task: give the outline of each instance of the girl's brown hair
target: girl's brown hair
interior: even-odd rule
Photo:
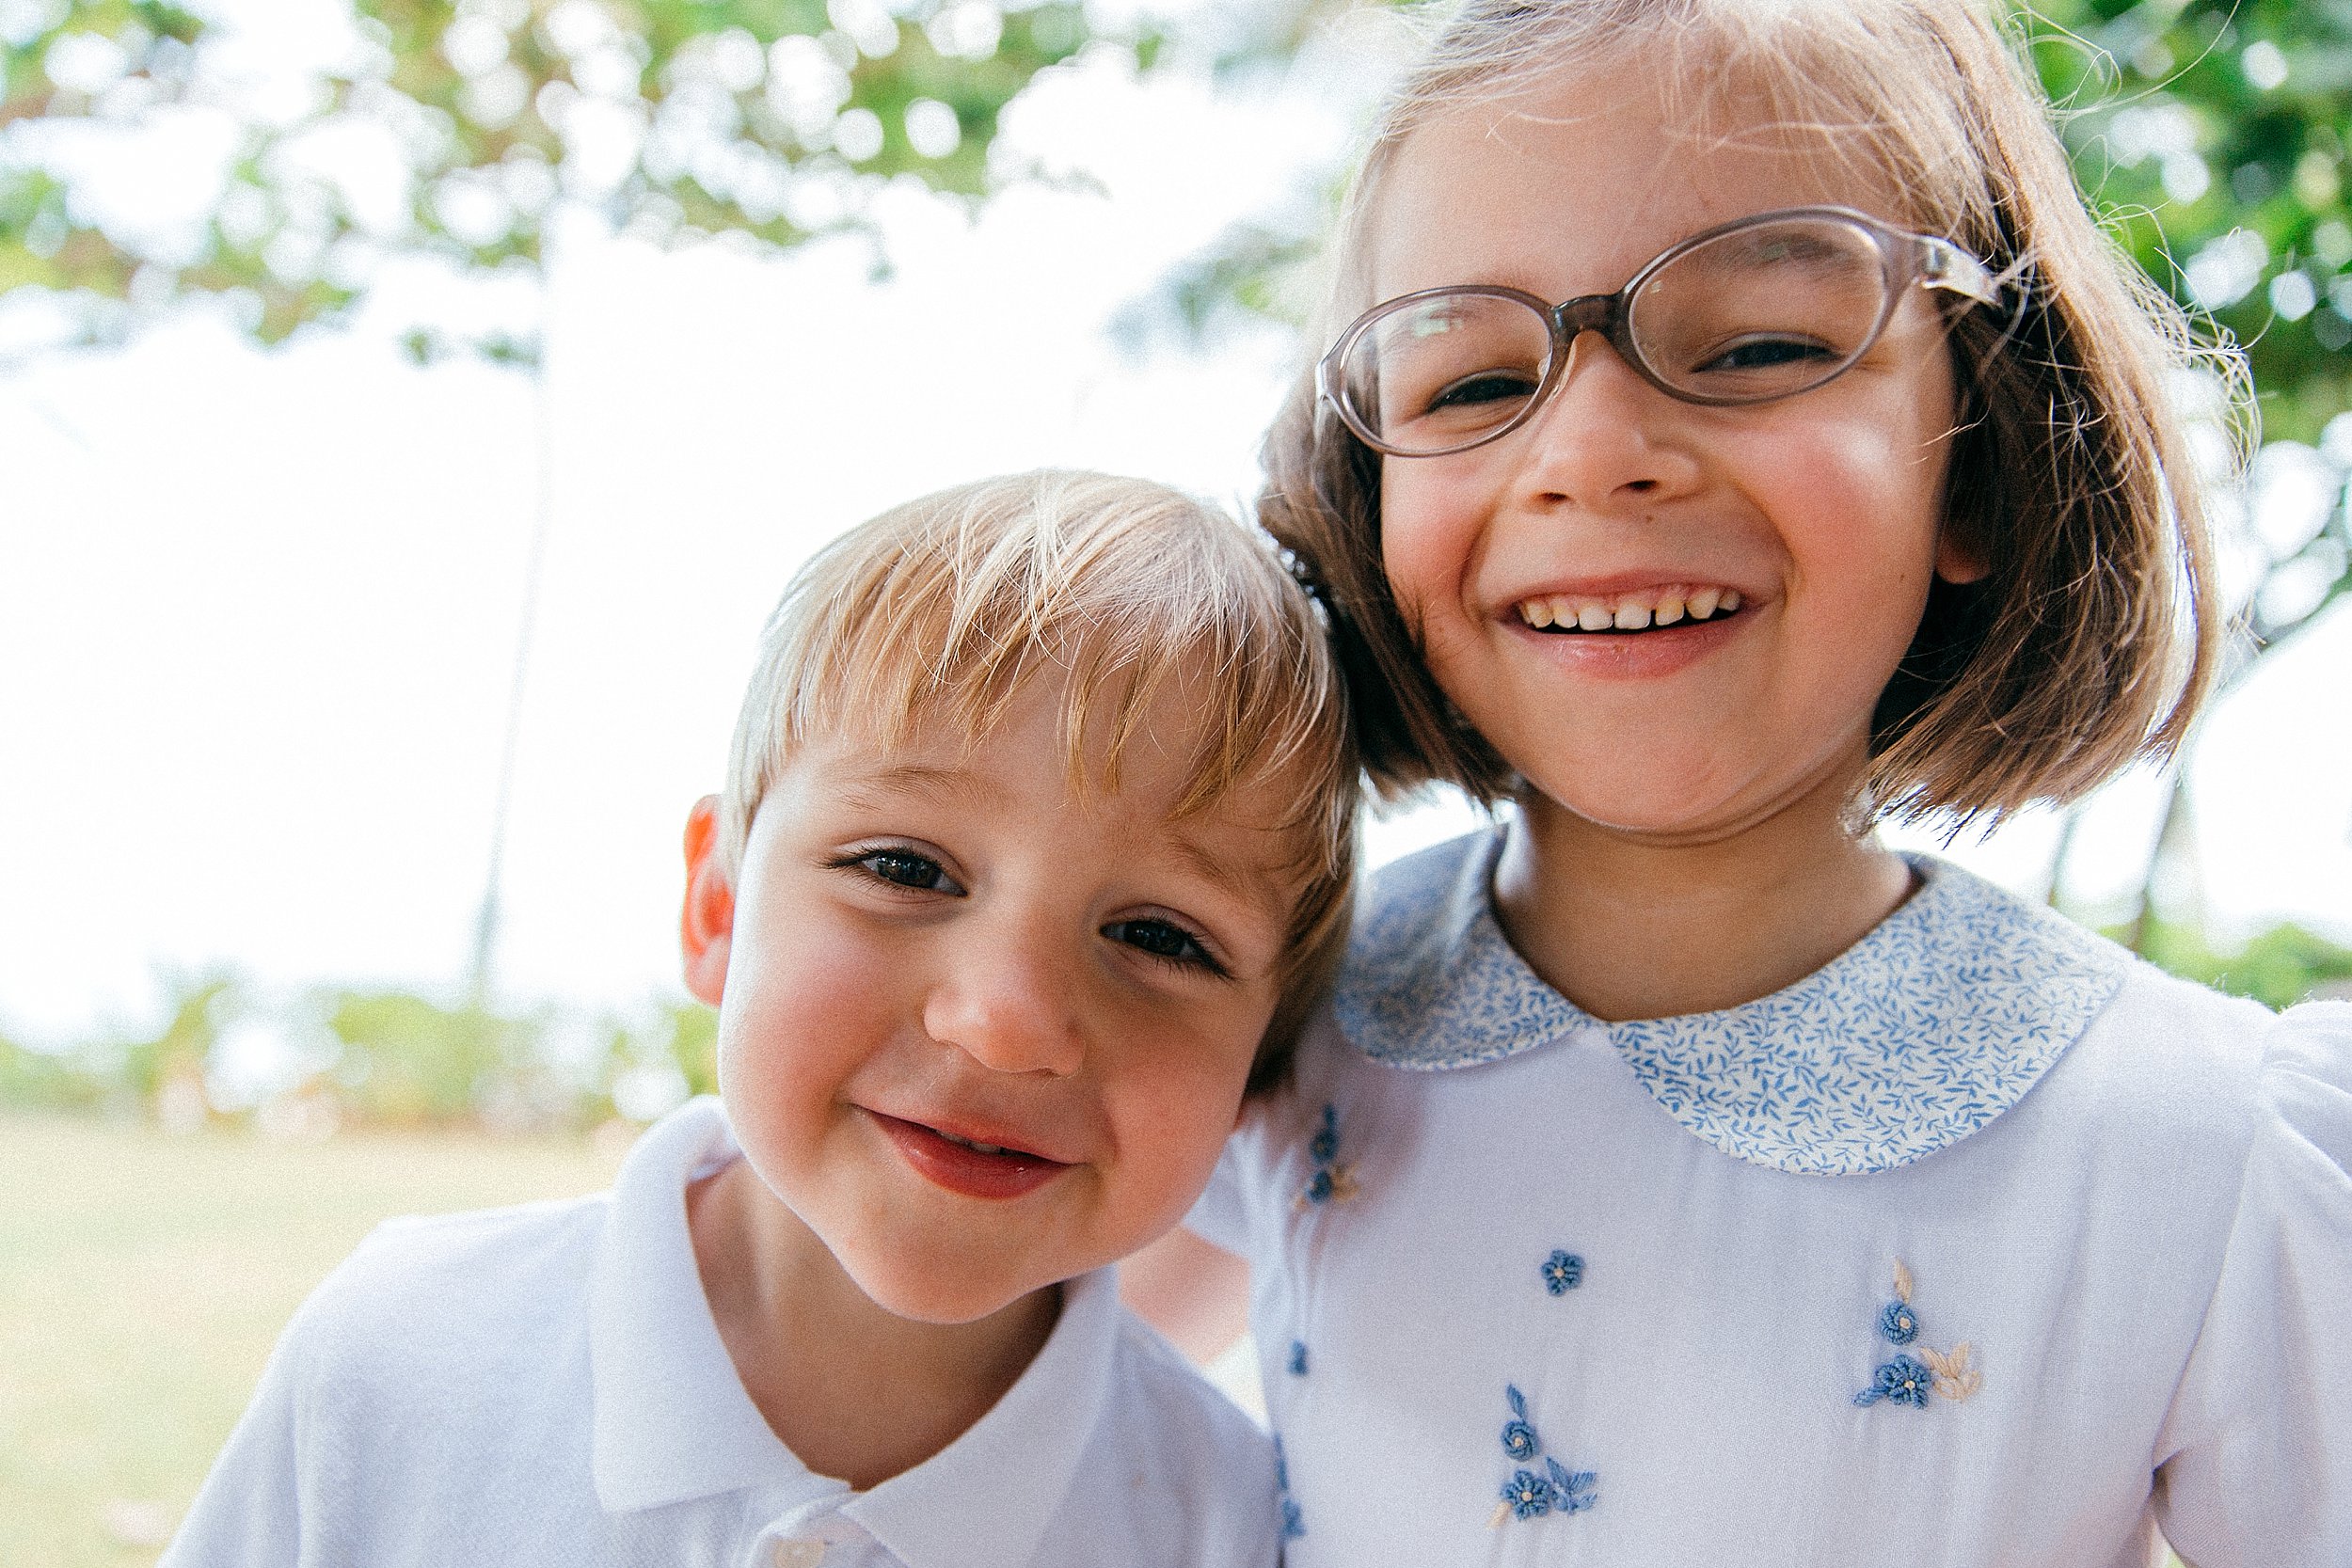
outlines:
[[[1386,111],[1345,211],[1322,341],[1374,303],[1365,252],[1387,174],[1414,130],[1441,115],[1505,99],[1543,74],[1640,55],[1678,94],[1677,119],[1700,126],[1735,93],[1762,94],[1782,128],[1906,198],[1901,222],[1964,245],[2004,278],[2015,309],[1958,314],[1948,329],[1963,397],[1947,479],[1946,525],[1954,542],[1991,569],[1979,583],[1933,585],[1919,630],[1878,704],[1865,807],[1875,816],[1968,817],[2079,797],[2137,758],[2177,747],[2208,685],[2218,634],[2201,481],[2177,405],[2188,370],[2218,377],[2233,408],[2247,407],[2236,356],[2196,345],[2182,313],[2104,234],[2085,207],[2042,98],[2005,27],[1976,0],[1466,0]],[[1512,768],[1457,715],[1428,673],[1381,571],[1379,458],[1318,404],[1311,372],[1299,380],[1268,436],[1262,522],[1295,556],[1327,603],[1367,769],[1388,796],[1443,780],[1490,802],[1514,787]]]

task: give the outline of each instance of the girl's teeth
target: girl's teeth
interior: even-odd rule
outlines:
[[[1685,620],[1706,621],[1719,613],[1728,614],[1740,609],[1743,599],[1737,590],[1711,587],[1690,590],[1676,588],[1660,591],[1653,605],[1630,597],[1616,603],[1560,596],[1532,598],[1519,602],[1518,612],[1523,624],[1534,629],[1554,628],[1593,632],[1612,630],[1636,631],[1674,626]]]

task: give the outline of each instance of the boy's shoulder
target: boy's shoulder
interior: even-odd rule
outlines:
[[[323,1379],[351,1392],[355,1385],[404,1402],[429,1404],[449,1388],[482,1390],[490,1382],[554,1375],[556,1358],[585,1354],[588,1296],[597,1247],[610,1210],[610,1195],[440,1215],[399,1217],[381,1223],[319,1287],[297,1315],[287,1338],[316,1384]]]
[[[1131,1430],[1123,1433],[1129,1442],[1164,1449],[1170,1463],[1184,1464],[1206,1458],[1219,1467],[1217,1474],[1239,1473],[1251,1480],[1272,1479],[1272,1443],[1264,1431],[1160,1335],[1122,1306],[1113,1362],[1114,1417]]]
[[[1134,1543],[1129,1560],[1228,1568],[1270,1564],[1279,1559],[1277,1461],[1270,1436],[1154,1331],[1121,1306],[1109,1365],[1109,1391],[1073,1481],[1073,1491],[1039,1547],[1037,1563],[1093,1564],[1102,1560],[1105,1537],[1117,1535]]]

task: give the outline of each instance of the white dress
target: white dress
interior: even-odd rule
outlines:
[[[1925,886],[1854,948],[1787,990],[1721,1013],[1603,1025],[1542,984],[1502,938],[1488,894],[1498,835],[1477,833],[1389,867],[1368,895],[1333,1007],[1303,1042],[1295,1085],[1252,1113],[1189,1223],[1252,1261],[1252,1321],[1279,1444],[1290,1568],[1542,1563],[1725,1568],[2099,1568],[2160,1560],[2159,1531],[2197,1568],[2347,1568],[2352,1553],[2352,1006],[2309,1005],[2284,1016],[2186,984],[1953,866],[1920,860]]]

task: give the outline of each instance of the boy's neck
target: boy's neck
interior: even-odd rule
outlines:
[[[932,1457],[967,1430],[1012,1386],[1048,1339],[1060,1309],[1058,1286],[1035,1292],[983,1319],[957,1325],[923,1323],[893,1315],[865,1295],[814,1234],[739,1159],[688,1190],[688,1213],[702,1285],[726,1350],[749,1396],[771,1430],[807,1468],[864,1491]]]
[[[1711,841],[1668,843],[1599,826],[1537,796],[1524,802],[1494,877],[1497,912],[1513,945],[1545,981],[1596,1018],[1613,1022],[1717,1010],[1770,994],[1809,974],[1850,947],[1908,897],[1914,883],[1908,864],[1867,834],[1857,836],[1845,824],[1851,788],[1840,784],[1793,802],[1768,818]]]

